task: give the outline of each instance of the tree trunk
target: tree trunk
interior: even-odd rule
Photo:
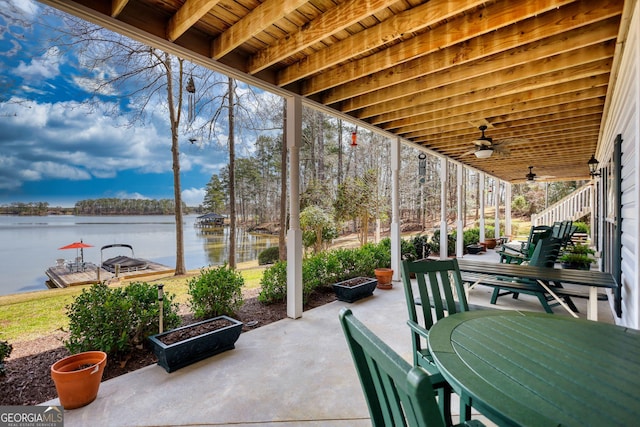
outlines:
[[[171,128],[173,171],[175,213],[176,235],[176,258],[175,275],[185,275],[186,269],[184,259],[183,223],[181,191],[179,152],[179,138],[180,106],[182,98],[182,60],[179,60],[180,69],[179,76],[180,81],[178,107],[177,112],[174,104],[173,93],[173,76],[170,56],[165,53],[165,64],[167,71],[167,98],[171,122]]]
[[[342,184],[343,178],[343,145],[342,147],[343,131],[342,120],[338,118],[338,150],[337,157],[338,155],[337,177],[337,182],[338,186]]]
[[[288,168],[287,167],[287,154],[288,150],[287,141],[287,126],[286,119],[287,115],[286,108],[286,100],[283,100],[283,133],[281,155],[280,203],[280,211],[279,246],[279,260],[287,260],[286,241],[285,239],[287,226],[287,175]]]
[[[235,147],[234,138],[235,118],[234,109],[235,105],[234,92],[234,79],[228,77],[228,101],[229,99],[228,112],[229,140],[229,188],[230,210],[229,254],[229,258],[228,263],[231,268],[235,268],[236,264],[235,256],[236,236],[236,209],[235,186]]]

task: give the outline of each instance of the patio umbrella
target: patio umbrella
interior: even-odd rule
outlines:
[[[80,249],[80,253],[81,261],[84,262],[83,255],[83,250],[84,248],[93,247],[93,245],[87,244],[85,244],[82,240],[79,242],[74,242],[68,245],[59,248],[60,250],[75,249],[76,249],[76,255],[78,255],[78,249]]]

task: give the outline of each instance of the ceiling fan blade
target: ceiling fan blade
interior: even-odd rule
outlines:
[[[473,149],[473,150],[468,151],[464,153],[459,157],[462,157],[467,156],[473,154],[477,151],[477,149]]]
[[[503,138],[505,139],[500,139],[495,142],[494,145],[499,145],[518,144],[524,144],[529,143],[529,140],[525,138]]]

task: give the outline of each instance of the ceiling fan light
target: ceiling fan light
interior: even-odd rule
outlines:
[[[493,149],[484,147],[477,150],[474,153],[477,158],[484,159],[491,157],[493,153]]]
[[[526,174],[526,182],[529,184],[531,184],[535,182],[536,173],[535,175],[532,171],[533,166],[529,166],[529,172],[530,173]]]

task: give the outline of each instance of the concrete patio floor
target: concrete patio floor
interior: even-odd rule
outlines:
[[[65,412],[65,426],[305,426],[370,426],[369,416],[354,366],[338,321],[338,313],[343,306],[349,306],[356,316],[408,361],[412,361],[410,336],[406,323],[407,316],[402,282],[395,282],[391,290],[376,290],[373,296],[351,304],[337,301],[306,312],[297,320],[285,319],[242,334],[236,344],[236,348],[169,374],[161,367],[153,365],[102,383],[96,400],[86,407]],[[493,308],[542,311],[537,299],[522,294],[518,301],[504,296]],[[470,293],[470,303],[489,306],[490,288],[479,286]],[[599,303],[599,321],[614,323],[607,301]],[[495,254],[490,251],[483,255],[466,255],[470,259],[497,261]],[[586,299],[574,299],[582,318],[586,317]],[[559,315],[568,315],[558,306],[553,309]],[[494,424],[479,416],[474,416],[490,426]],[[43,404],[58,404],[57,399]]]

